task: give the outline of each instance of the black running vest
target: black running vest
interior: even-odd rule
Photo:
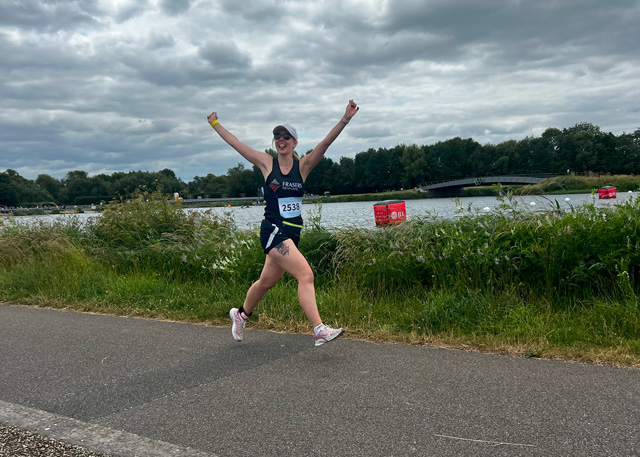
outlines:
[[[272,170],[266,179],[264,187],[265,211],[265,218],[285,221],[291,224],[302,225],[303,221],[301,214],[302,210],[301,204],[304,193],[304,185],[299,166],[299,160],[293,160],[293,165],[291,170],[287,175],[283,175],[280,169],[277,157],[273,157],[273,163]]]

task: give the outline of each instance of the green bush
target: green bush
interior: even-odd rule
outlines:
[[[141,193],[128,200],[110,204],[100,217],[93,218],[87,227],[88,237],[91,241],[88,247],[101,262],[123,271],[146,271],[158,273],[170,278],[211,280],[212,278],[225,279],[245,274],[240,268],[247,269],[254,263],[257,239],[254,234],[237,231],[232,219],[219,216],[210,211],[205,212],[187,211],[180,206],[170,203],[160,193]]]

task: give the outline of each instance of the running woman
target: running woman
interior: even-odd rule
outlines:
[[[264,296],[283,276],[286,271],[298,281],[298,298],[302,309],[314,329],[315,346],[319,346],[336,338],[343,332],[343,328],[335,329],[323,323],[317,308],[313,273],[307,261],[298,248],[301,230],[303,225],[302,212],[302,199],[304,192],[304,183],[312,170],[323,158],[328,148],[340,134],[359,109],[354,101],[350,100],[343,116],[322,141],[308,154],[300,159],[295,151],[298,141],[298,136],[295,128],[288,124],[280,124],[273,129],[274,141],[277,157],[273,157],[266,153],[254,149],[242,142],[221,125],[216,112],[209,114],[207,120],[219,136],[246,159],[260,170],[265,178],[264,197],[266,205],[264,219],[261,224],[260,239],[266,258],[260,277],[248,290],[244,303],[240,308],[232,308],[229,313],[232,321],[232,334],[234,339],[239,342],[243,340],[243,331],[249,316]]]

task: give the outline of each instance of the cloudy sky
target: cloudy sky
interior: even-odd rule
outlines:
[[[219,175],[244,160],[213,133],[205,118],[212,111],[218,111],[221,123],[247,144],[261,151],[271,147],[271,129],[278,123],[289,122],[299,130],[299,153],[312,149],[341,117],[350,97],[362,108],[326,155],[335,160],[372,148],[391,147],[400,143],[424,145],[455,137],[472,138],[483,144],[540,135],[548,127],[566,128],[587,121],[617,135],[640,128],[640,1],[608,0],[86,0],[0,0],[0,171],[11,167],[30,180],[44,173],[60,179],[70,170],[83,170],[92,175],[117,171],[173,169],[185,182],[210,173]]]

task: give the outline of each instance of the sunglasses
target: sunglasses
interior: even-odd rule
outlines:
[[[274,139],[277,140],[281,139],[282,138],[285,140],[289,140],[293,137],[288,133],[278,133],[274,134]]]

